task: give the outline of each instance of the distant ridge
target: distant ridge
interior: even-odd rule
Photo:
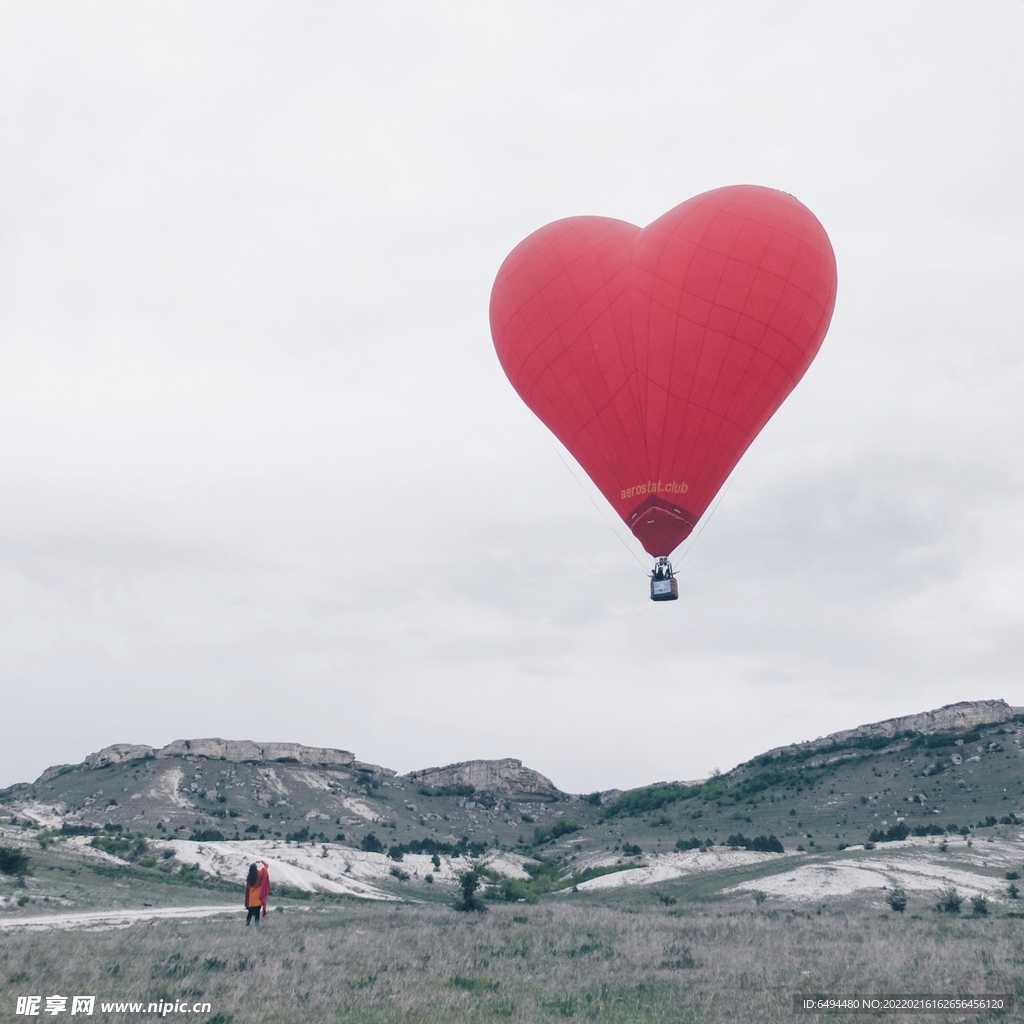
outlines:
[[[88,755],[80,765],[56,765],[46,769],[35,783],[45,783],[71,769],[97,770],[138,760],[182,758],[198,758],[236,763],[279,763],[329,769],[334,768],[390,778],[398,777],[394,770],[357,760],[353,753],[342,749],[307,746],[299,743],[232,740],[215,738],[179,739],[159,748],[141,744],[117,743]],[[787,751],[824,749],[860,738],[892,738],[905,733],[930,734],[967,731],[982,726],[1003,724],[1024,715],[1024,707],[1011,706],[1003,699],[959,702],[930,711],[866,724],[812,740],[773,748],[758,757],[775,756]],[[417,770],[400,777],[415,786],[441,790],[462,786],[491,792],[507,800],[555,802],[567,796],[545,776],[513,758],[476,760]],[[600,794],[606,803],[618,796],[619,789]],[[706,780],[694,780],[689,786]]]
[[[357,760],[352,752],[336,748],[313,747],[295,743],[203,738],[175,740],[160,749],[142,744],[113,744],[88,755],[80,765],[57,765],[46,769],[36,781],[43,784],[71,769],[81,767],[89,772],[140,760],[192,758],[243,764],[291,764],[316,768],[341,769],[393,778],[398,774],[391,769]],[[489,791],[502,798],[524,801],[557,801],[564,795],[548,778],[513,758],[495,760],[475,760],[419,770],[402,777],[414,785],[435,789],[458,787]]]
[[[935,710],[862,725],[855,728],[841,731],[809,741],[774,748],[765,753],[772,755],[788,750],[824,747],[863,737],[878,737],[891,738],[901,733],[912,732],[923,734],[932,734],[944,732],[965,731],[984,725],[996,725],[1011,721],[1016,715],[1024,715],[1024,707],[1010,706],[1003,699],[978,701],[965,701],[947,705]]]

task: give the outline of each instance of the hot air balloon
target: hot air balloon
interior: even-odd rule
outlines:
[[[652,600],[675,600],[679,590],[669,557],[694,528],[750,444],[804,374],[822,344],[834,308],[837,280],[834,252],[822,225],[806,207],[788,193],[753,185],[720,188],[689,199],[644,228],[604,217],[571,217],[541,227],[512,250],[499,269],[490,300],[490,327],[500,364],[520,397],[572,454],[656,563],[651,580]]]

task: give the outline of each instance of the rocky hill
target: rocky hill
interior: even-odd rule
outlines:
[[[325,885],[330,891],[381,899],[431,872],[442,885],[457,875],[459,859],[486,856],[504,872],[526,877],[522,864],[531,860],[565,873],[586,864],[602,871],[692,851],[731,850],[759,858],[779,849],[810,854],[913,839],[1016,842],[1024,821],[1024,710],[998,700],[958,704],[835,733],[813,741],[769,750],[725,773],[697,783],[665,782],[627,791],[574,795],[560,791],[550,779],[514,759],[462,762],[398,775],[391,769],[359,761],[350,751],[288,743],[207,738],[175,741],[162,748],[116,743],[75,764],[50,767],[37,780],[0,791],[0,843],[107,858],[122,871],[163,873],[168,879],[186,876],[190,866],[217,874],[236,872],[251,857],[273,858],[303,886]],[[352,881],[362,872],[375,872],[373,887]]]

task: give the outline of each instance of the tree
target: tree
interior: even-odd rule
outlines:
[[[459,882],[462,897],[455,902],[455,909],[462,912],[476,911],[483,912],[486,908],[476,894],[480,883],[480,871],[477,867],[461,874]]]
[[[363,838],[360,844],[361,849],[367,852],[382,853],[384,848],[383,845],[373,832],[369,832]]]

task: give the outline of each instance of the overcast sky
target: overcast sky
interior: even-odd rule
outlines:
[[[1024,68],[1022,0],[660,3],[25,3],[0,5],[0,785],[24,780],[116,741],[161,745],[180,737],[217,736],[337,746],[400,771],[474,758],[518,757],[573,792],[700,777],[778,745],[959,700],[997,698],[1024,705],[1024,308]],[[812,369],[740,463],[714,515],[682,554],[678,603],[650,603],[643,551],[512,391],[495,357],[486,320],[490,285],[504,255],[527,234],[554,218],[590,213],[645,224],[697,192],[747,181],[793,192],[825,225],[837,255],[840,289],[831,329]]]

